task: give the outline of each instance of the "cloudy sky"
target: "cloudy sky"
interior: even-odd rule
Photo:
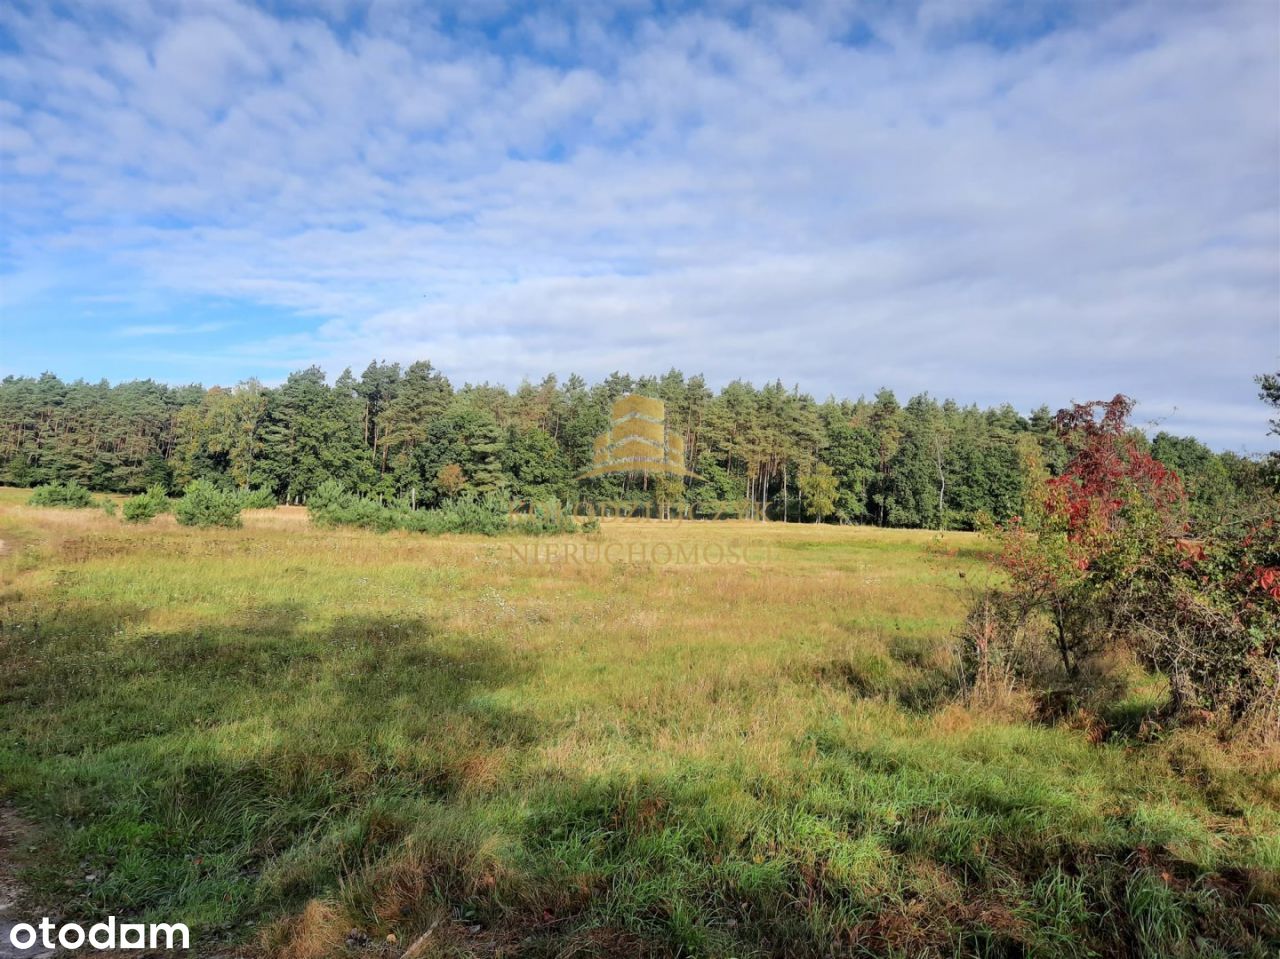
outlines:
[[[253,375],[271,383],[314,361],[333,374],[377,359],[431,359],[457,383],[679,368],[712,381],[781,379],[817,395],[856,396],[882,387],[1029,408],[1128,392],[1141,400],[1140,416],[1233,450],[1269,447],[1252,375],[1280,366],[1280,9],[1274,0],[1040,3],[969,0],[762,5],[439,3],[84,2],[18,3],[0,5],[0,372],[228,383]]]

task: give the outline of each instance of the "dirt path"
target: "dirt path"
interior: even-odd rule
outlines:
[[[40,918],[24,906],[27,898],[24,890],[15,875],[14,852],[30,833],[29,826],[9,807],[0,803],[0,959],[31,959],[54,956],[54,952],[38,945],[28,949],[19,949],[11,945],[9,932],[16,923],[26,922]]]

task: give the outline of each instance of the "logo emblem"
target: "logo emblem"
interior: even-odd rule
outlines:
[[[612,405],[610,430],[595,438],[592,466],[578,478],[587,478],[610,474],[640,473],[645,474],[661,474],[696,478],[697,474],[686,469],[683,436],[668,428],[663,400],[629,393],[619,399]]]

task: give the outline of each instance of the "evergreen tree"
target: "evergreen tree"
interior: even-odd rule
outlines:
[[[453,394],[449,381],[427,361],[412,363],[397,384],[388,401],[378,414],[377,424],[380,435],[375,448],[380,476],[390,474],[392,488],[403,493],[416,480],[412,468],[415,449],[427,440],[431,424],[447,410]]]
[[[892,391],[883,387],[877,394],[869,413],[870,428],[876,440],[877,471],[871,485],[870,501],[874,505],[876,522],[881,526],[887,525],[895,504],[893,474],[892,469],[903,438],[902,415],[901,409]]]
[[[323,371],[314,366],[303,371],[291,374],[283,385],[270,394],[262,426],[261,469],[262,485],[287,501],[298,502],[326,480],[334,480],[349,490],[366,493],[370,490],[374,476],[363,438],[362,411],[368,408],[357,398],[350,397],[327,385]]]

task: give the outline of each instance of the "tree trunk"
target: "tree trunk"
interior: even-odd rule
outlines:
[[[1058,650],[1065,670],[1069,678],[1074,679],[1078,677],[1078,667],[1072,660],[1064,623],[1060,609],[1055,608],[1054,617],[1054,624],[1056,629]]]

